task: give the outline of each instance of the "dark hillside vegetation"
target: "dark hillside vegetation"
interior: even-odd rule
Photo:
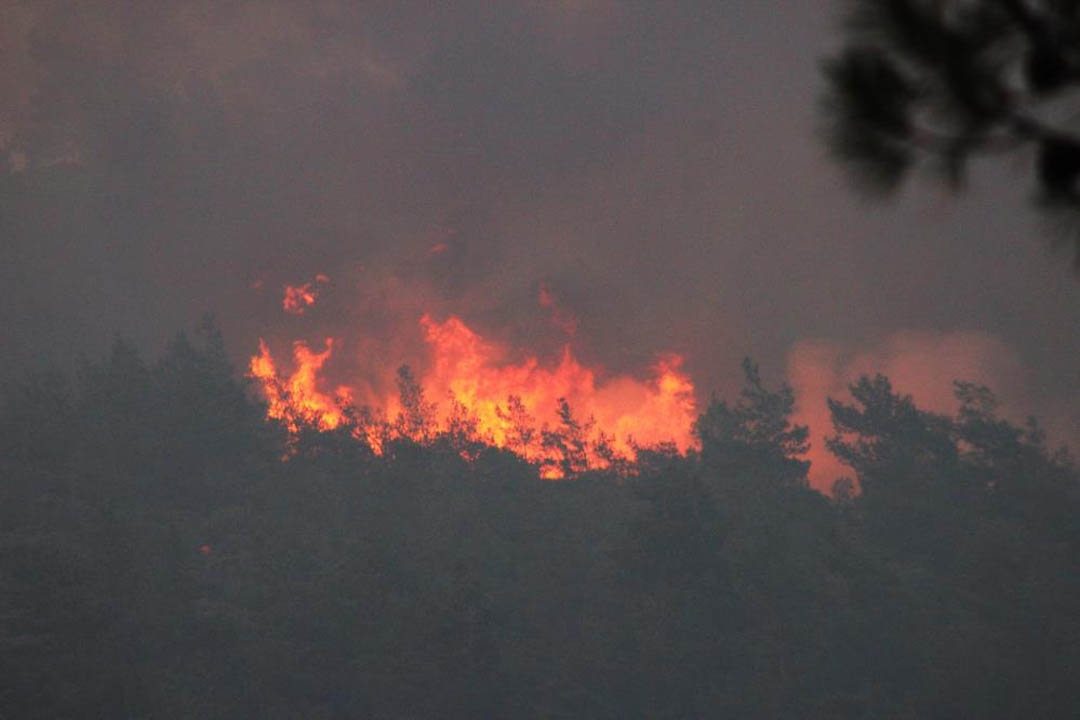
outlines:
[[[319,718],[1070,717],[1080,703],[1080,480],[1068,457],[1048,452],[1036,427],[1018,428],[996,416],[993,396],[985,389],[958,384],[959,413],[951,418],[921,411],[879,376],[855,385],[852,404],[832,403],[837,432],[829,446],[852,470],[831,499],[807,487],[806,431],[787,422],[794,405],[790,389],[769,390],[749,363],[745,393],[733,403],[714,401],[697,423],[701,449],[685,457],[666,447],[642,449],[635,465],[589,468],[572,436],[573,424],[547,431],[545,441],[566,449],[566,480],[542,480],[537,467],[470,434],[467,421],[414,442],[385,429],[380,455],[344,427],[331,433],[307,427],[294,437],[270,422],[227,361],[220,336],[208,325],[192,341],[180,336],[151,364],[120,341],[102,363],[87,363],[74,379],[42,373],[7,389],[0,427],[0,718]]]

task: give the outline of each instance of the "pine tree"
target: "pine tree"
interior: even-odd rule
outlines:
[[[973,157],[1025,151],[1033,152],[1037,198],[1043,207],[1073,221],[1080,219],[1080,135],[1068,122],[1052,119],[1080,84],[1080,4],[1072,0],[1037,2],[1029,0],[862,0],[847,14],[847,46],[823,65],[828,87],[824,100],[827,142],[836,156],[847,165],[862,188],[873,194],[889,194],[917,165],[935,167],[954,190],[962,188],[968,163]],[[1071,234],[1076,268],[1080,272],[1080,226]]]

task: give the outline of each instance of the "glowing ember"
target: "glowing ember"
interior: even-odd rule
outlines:
[[[479,440],[511,449],[529,460],[544,463],[546,476],[563,475],[556,463],[566,463],[566,451],[558,446],[555,431],[580,442],[582,463],[601,468],[615,459],[633,459],[636,447],[669,442],[684,452],[693,444],[692,427],[696,414],[693,384],[681,368],[682,358],[667,354],[651,367],[646,381],[627,376],[605,376],[601,370],[584,367],[565,345],[557,362],[545,364],[530,356],[516,363],[510,359],[507,349],[480,336],[454,315],[440,322],[425,314],[419,321],[429,355],[420,366],[427,368],[414,382],[422,391],[426,420],[404,416],[418,409],[404,407],[398,391],[378,392],[366,383],[340,386],[332,394],[321,387],[320,371],[333,350],[333,339],[327,338],[325,351],[315,353],[302,341],[293,344],[293,371],[287,378],[280,375],[265,343],[260,342],[259,353],[251,359],[250,374],[260,382],[268,404],[268,415],[295,431],[299,420],[327,429],[338,427],[343,420],[342,403],[357,402],[388,419],[393,432],[422,442],[435,432],[466,424]]]
[[[283,308],[286,312],[297,315],[303,315],[307,309],[315,304],[318,298],[319,290],[315,284],[309,282],[301,285],[293,286],[288,285],[284,286],[284,293],[282,303]],[[315,276],[315,283],[324,284],[329,282],[329,277],[321,273]]]

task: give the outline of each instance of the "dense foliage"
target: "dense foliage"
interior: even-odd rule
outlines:
[[[936,169],[954,188],[962,186],[970,159],[1016,153],[1030,155],[1039,204],[1066,219],[1076,267],[1080,271],[1080,234],[1076,225],[1080,203],[1080,136],[1075,120],[1076,91],[1080,83],[1080,3],[1075,0],[862,0],[851,4],[846,17],[844,49],[825,63],[827,138],[831,149],[853,172],[862,187],[873,192],[890,192],[919,165]]]
[[[0,418],[0,716],[7,718],[800,717],[1065,717],[1080,706],[1080,480],[1068,458],[1047,452],[1036,427],[1019,429],[995,416],[993,397],[983,388],[959,384],[960,412],[953,418],[922,412],[879,376],[855,385],[852,404],[833,403],[833,450],[853,471],[831,499],[807,488],[806,431],[787,422],[794,403],[789,389],[768,390],[748,362],[746,390],[734,404],[714,401],[697,423],[701,450],[682,457],[669,448],[642,449],[635,465],[589,468],[570,407],[563,428],[545,429],[542,441],[564,450],[566,480],[542,480],[538,468],[471,435],[467,418],[416,443],[385,427],[380,455],[349,431],[289,433],[263,420],[263,409],[231,370],[217,333],[208,326],[197,343],[180,336],[153,365],[120,342],[102,364],[87,363],[75,379],[43,374],[9,388]],[[422,424],[424,400],[403,371],[401,392],[417,415],[399,421]]]

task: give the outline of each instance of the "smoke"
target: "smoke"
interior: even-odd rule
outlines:
[[[102,320],[78,313],[56,335],[28,328],[31,343],[71,332],[74,325],[110,325],[145,345],[160,342],[161,328],[182,326],[204,309],[213,307],[244,343],[272,319],[241,292],[259,278],[279,287],[319,270],[362,266],[413,286],[417,295],[436,294],[444,303],[501,321],[500,308],[531,306],[538,281],[576,263],[546,234],[511,237],[505,219],[518,214],[522,202],[607,159],[655,108],[629,80],[594,67],[599,46],[612,44],[610,3],[524,3],[494,11],[484,3],[457,3],[453,9],[406,3],[153,3],[134,12],[122,3],[94,2],[71,8],[41,1],[6,11],[5,47],[14,56],[0,79],[12,99],[0,121],[0,146],[9,158],[12,185],[33,185],[8,207],[18,229],[15,261],[59,282],[26,301],[56,309],[85,306],[98,310]],[[516,264],[514,246],[536,243],[547,257],[545,263]],[[605,64],[628,57],[626,48],[613,48]],[[82,261],[64,251],[75,242]],[[561,210],[531,207],[557,218]]]
[[[123,3],[101,0],[72,4],[39,0],[0,7],[0,160],[0,285],[5,288],[0,366],[5,374],[103,352],[119,333],[150,354],[207,310],[214,312],[241,368],[263,337],[277,358],[289,358],[293,339],[320,349],[328,336],[338,339],[322,372],[357,383],[356,369],[424,356],[419,318],[458,316],[484,337],[556,362],[572,327],[574,355],[586,366],[637,377],[665,351],[679,354],[700,393],[737,393],[739,360],[749,354],[776,377],[808,338],[832,337],[848,358],[855,338],[888,336],[905,328],[983,327],[1031,371],[1025,407],[1047,407],[1065,429],[1078,410],[1059,388],[1075,385],[1080,341],[1080,289],[1026,238],[1021,211],[1000,201],[959,211],[954,221],[915,203],[884,215],[853,206],[818,151],[812,134],[817,61],[827,42],[827,14],[788,3],[616,3],[609,0],[414,2],[264,1]],[[318,297],[295,315],[282,312],[283,288],[310,285]],[[830,391],[850,374],[843,359],[829,366]]]

